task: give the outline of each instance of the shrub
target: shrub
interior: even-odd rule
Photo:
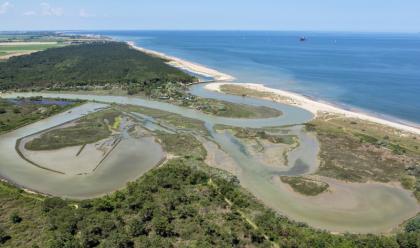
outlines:
[[[58,197],[50,197],[52,198],[47,198],[43,203],[43,210],[44,212],[48,212],[54,209],[62,208],[67,206],[67,202],[62,199]]]
[[[149,231],[146,226],[146,224],[141,218],[140,220],[136,219],[130,225],[129,229],[132,236],[136,237],[144,235],[148,235]]]
[[[11,236],[6,233],[1,227],[0,229],[0,244],[3,244],[10,239],[11,239]]]
[[[420,216],[417,216],[417,217],[409,221],[406,226],[405,229],[408,232],[416,232],[420,231]],[[420,236],[420,233],[419,234]]]
[[[21,222],[22,220],[22,219],[16,212],[12,214],[10,218],[12,222],[16,224]]]
[[[126,234],[116,233],[114,233],[105,241],[103,245],[101,244],[102,247],[123,248],[130,248],[134,247],[134,242],[131,240],[129,238]]]

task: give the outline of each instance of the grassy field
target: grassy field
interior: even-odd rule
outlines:
[[[22,44],[12,45],[5,45],[1,43],[0,44],[0,52],[4,52],[8,53],[12,52],[31,51],[39,51],[54,47],[59,47],[63,46],[63,44],[52,42],[48,44],[33,44],[29,43],[25,44],[24,41]]]
[[[0,41],[4,42],[7,41],[20,41],[32,39],[31,35],[27,35],[11,34],[0,34]]]
[[[290,177],[282,176],[281,179],[282,182],[286,183],[291,186],[293,190],[299,193],[310,196],[314,196],[324,192],[330,187],[327,183],[308,178],[302,177]]]
[[[263,106],[256,106],[241,104],[239,104],[211,99],[198,98],[195,103],[190,104],[192,108],[200,109],[202,112],[218,116],[237,118],[264,118],[277,117],[283,114],[275,109]]]
[[[26,44],[23,42],[22,44],[14,45],[5,45],[1,43],[0,44],[0,58],[1,60],[1,56],[6,56],[15,55],[34,52],[41,51],[51,48],[64,46],[64,44],[60,43],[53,42],[49,44],[29,44],[31,43]]]
[[[278,132],[282,129],[270,128],[244,128],[222,125],[216,125],[215,128],[217,130],[231,130],[234,132],[234,136],[238,138],[252,139],[257,138],[264,139],[269,141],[275,144],[280,143],[290,145],[296,144],[298,138],[294,135],[280,134],[271,134],[271,132]]]
[[[417,198],[420,199],[420,168],[418,162],[420,159],[420,153],[418,149],[420,145],[420,137],[412,134],[404,134],[393,129],[376,124],[352,119],[329,116],[324,116],[318,118],[307,125],[307,129],[315,131],[319,140],[321,145],[321,149],[320,153],[321,161],[320,169],[317,173],[321,175],[347,181],[356,182],[366,182],[370,180],[382,182],[400,181],[404,187],[413,191]]]
[[[192,158],[200,160],[204,160],[206,156],[206,151],[200,142],[193,136],[189,134],[171,134],[160,132],[158,132],[157,137],[160,141],[163,146],[164,150],[176,156],[188,158]]]
[[[60,47],[67,45],[73,42],[79,43],[90,42],[100,39],[99,38],[89,37],[84,37],[76,35],[72,35],[60,34],[55,32],[43,31],[33,31],[31,32],[0,32],[0,60],[6,60],[12,56],[16,56],[25,54],[29,54],[37,51],[41,51],[45,50],[49,48]]]
[[[16,41],[23,42],[43,42],[60,41],[67,40],[76,36],[68,35],[58,34],[54,32],[44,31],[39,32],[35,31],[29,31],[27,32],[9,32],[5,33],[5,32],[0,33],[0,42],[18,42]]]
[[[0,134],[7,132],[48,117],[61,112],[67,110],[82,103],[80,102],[69,102],[72,104],[64,105],[48,104],[44,104],[38,101],[31,101],[30,99],[22,100],[17,103],[12,102],[8,100],[0,98]]]
[[[114,107],[122,111],[131,112],[136,112],[150,116],[154,118],[160,122],[164,122],[174,126],[179,129],[191,130],[196,131],[204,135],[208,135],[208,129],[204,126],[204,122],[199,120],[188,118],[183,116],[160,110],[137,106],[131,105],[126,105],[122,106],[118,105]]]
[[[25,148],[29,150],[52,150],[72,146],[88,144],[107,138],[111,134],[110,130],[117,122],[120,112],[112,110],[106,110],[100,112],[88,115],[77,121],[76,125],[63,128],[54,129],[42,134],[41,136],[32,140],[25,144]]]
[[[245,96],[249,96],[259,98],[269,98],[274,96],[274,94],[267,92],[263,92],[250,89],[247,88],[242,86],[229,84],[225,84],[220,86],[220,90],[225,93],[233,95]]]

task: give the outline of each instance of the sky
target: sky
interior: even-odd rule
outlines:
[[[286,30],[372,32],[420,32],[420,0],[200,0],[88,0],[0,0],[0,30],[138,30]]]

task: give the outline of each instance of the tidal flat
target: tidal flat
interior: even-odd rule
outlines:
[[[418,202],[409,191],[397,185],[374,183],[354,185],[344,181],[328,182],[332,190],[324,192],[315,197],[310,197],[291,191],[279,180],[280,176],[303,176],[315,173],[320,169],[319,150],[319,142],[315,133],[307,131],[304,124],[312,120],[314,116],[305,110],[284,104],[205,91],[203,85],[197,85],[190,91],[202,97],[212,97],[238,103],[269,107],[283,112],[282,116],[259,119],[239,119],[208,115],[198,111],[162,102],[153,101],[134,97],[35,93],[19,93],[28,96],[38,94],[47,97],[79,98],[84,100],[119,104],[117,105],[147,107],[146,111],[126,108],[129,114],[139,111],[138,118],[143,119],[148,116],[147,112],[153,109],[199,121],[188,127],[180,129],[173,125],[178,119],[171,116],[172,124],[164,118],[168,115],[156,116],[144,121],[156,130],[157,126],[164,127],[162,135],[156,135],[158,143],[154,146],[149,143],[127,143],[125,147],[120,144],[114,152],[121,155],[113,157],[120,166],[113,169],[112,163],[102,165],[99,170],[90,176],[84,176],[90,179],[82,183],[78,177],[72,178],[74,184],[92,187],[90,191],[76,197],[87,198],[102,195],[122,187],[127,182],[135,179],[158,163],[163,157],[155,151],[174,153],[179,145],[173,135],[164,131],[166,129],[182,134],[186,143],[198,135],[198,144],[203,143],[207,151],[197,150],[195,157],[202,160],[204,155],[210,166],[222,168],[226,165],[226,170],[234,174],[242,185],[266,205],[295,220],[305,222],[312,226],[336,232],[375,233],[389,232],[405,220],[416,215],[419,209]],[[256,158],[249,152],[245,141],[226,131],[215,130],[215,125],[224,125],[243,128],[266,128],[281,127],[283,134],[296,137],[298,146],[293,142],[283,145],[290,146],[284,160],[273,160],[269,162]],[[136,156],[136,161],[143,159],[144,167],[136,165],[132,160],[126,159],[132,153],[138,153],[138,156],[146,156],[146,152],[157,156],[148,161]],[[335,201],[339,202],[344,195],[350,195],[348,204],[330,204]],[[73,197],[62,189],[54,195]],[[78,190],[68,186],[76,196]],[[51,179],[52,183],[61,183],[61,180]],[[104,174],[108,172],[112,175],[112,180]],[[208,132],[200,132],[204,125]],[[179,154],[178,156],[188,156],[188,154]],[[273,161],[280,163],[274,166]],[[14,145],[11,139],[9,145]],[[160,142],[163,148],[158,148]],[[8,96],[15,97],[15,93]],[[37,186],[36,181],[31,182]],[[4,171],[8,169],[2,166]],[[135,149],[141,147],[145,149]]]

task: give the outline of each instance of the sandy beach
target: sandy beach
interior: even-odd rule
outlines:
[[[211,77],[218,81],[233,81],[235,78],[230,75],[226,74],[204,66],[199,64],[188,61],[175,57],[167,55],[166,54],[151,50],[136,46],[135,46],[134,42],[127,42],[131,47],[138,50],[143,52],[169,61],[168,64],[175,67],[180,69],[189,71],[196,74],[206,77]]]
[[[136,46],[133,42],[126,42],[133,48],[146,53],[168,60],[168,64],[187,71],[207,77],[212,77],[216,81],[222,81],[208,84],[206,86],[207,90],[220,91],[220,86],[226,84],[232,84],[242,86],[252,90],[270,93],[277,95],[278,97],[274,99],[270,98],[268,99],[284,103],[301,107],[311,112],[316,116],[320,114],[331,113],[341,115],[344,117],[360,119],[391,127],[399,130],[415,134],[420,135],[420,128],[418,127],[392,121],[384,119],[364,113],[343,109],[334,105],[314,100],[299,94],[283,90],[270,88],[267,87],[262,84],[248,83],[234,83],[235,78],[232,76],[196,63],[191,62],[155,51]]]
[[[238,85],[253,90],[261,92],[271,93],[276,95],[280,97],[274,99],[276,101],[292,105],[298,106],[307,110],[311,112],[316,115],[322,114],[329,113],[340,115],[344,117],[361,119],[362,120],[368,121],[398,129],[402,131],[408,132],[420,135],[420,128],[415,127],[408,125],[383,119],[378,117],[372,116],[365,113],[361,113],[343,109],[329,104],[313,100],[307,97],[294,93],[288,91],[270,88],[266,87],[262,84],[244,83],[217,82],[206,85],[207,90],[220,91],[220,86],[225,84],[229,84]],[[269,100],[273,100],[271,97]]]

